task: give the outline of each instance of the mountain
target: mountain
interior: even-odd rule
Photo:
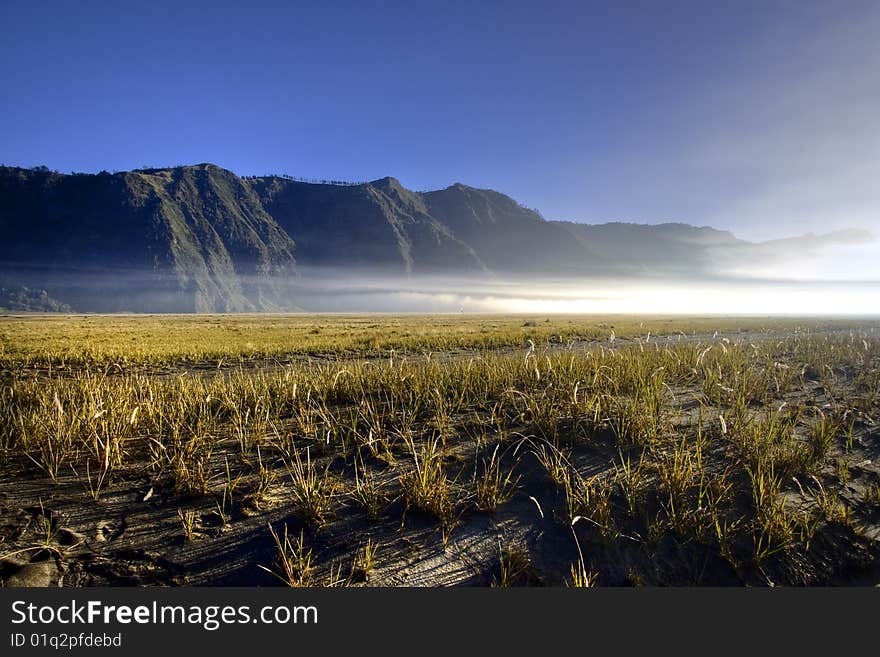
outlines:
[[[327,268],[357,268],[407,274],[441,273],[452,270],[463,272],[486,272],[487,268],[471,247],[454,235],[449,226],[431,215],[422,195],[407,190],[393,177],[358,185],[309,184],[276,177],[251,179],[251,185],[266,209],[285,230],[297,240],[299,263],[304,267]]]
[[[483,262],[492,270],[499,273],[536,274],[566,274],[598,271],[606,258],[590,245],[576,242],[565,228],[555,222],[547,222],[535,211],[522,207],[509,197],[492,190],[480,190],[458,183],[443,190],[427,192],[422,195],[426,208],[441,221],[457,236],[471,246]]]
[[[439,191],[412,192],[390,177],[360,184],[310,183],[281,176],[241,177],[210,163],[191,166],[93,174],[62,174],[45,169],[0,168],[0,281],[19,308],[47,309],[72,307],[78,311],[197,312],[236,312],[298,309],[305,289],[320,293],[321,282],[332,276],[354,282],[380,275],[390,289],[421,277],[452,277],[470,282],[516,279],[595,277],[686,277],[714,275],[747,263],[819,250],[827,244],[871,239],[860,232],[750,243],[724,231],[678,223],[652,225],[609,223],[596,225],[547,220],[504,194],[457,183]]]
[[[56,312],[69,313],[73,311],[72,307],[53,298],[44,290],[35,290],[22,286],[12,288],[0,287],[0,313],[43,312]]]
[[[251,186],[230,172],[209,164],[195,166],[119,173],[61,175],[44,169],[30,170],[0,167],[0,263],[7,278],[17,276],[22,284],[45,289],[77,309],[94,311],[159,310],[188,312],[265,310],[285,307],[277,281],[295,273],[294,241],[265,210]]]
[[[698,227],[681,223],[668,223],[653,225],[616,222],[595,225],[570,222],[554,222],[585,248],[592,248],[602,253],[607,260],[614,263],[614,271],[621,275],[683,275],[706,274],[713,271],[717,262],[717,251],[731,249],[751,244],[735,237],[729,232],[706,227]]]

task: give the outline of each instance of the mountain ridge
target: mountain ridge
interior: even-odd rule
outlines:
[[[391,176],[361,183],[307,182],[282,176],[239,176],[210,162],[195,165],[93,174],[61,174],[44,168],[0,167],[0,275],[10,289],[23,288],[44,291],[55,305],[85,311],[243,312],[299,309],[296,289],[300,282],[326,270],[351,272],[355,276],[378,274],[400,281],[419,276],[453,276],[486,281],[505,277],[690,276],[710,273],[720,264],[759,258],[792,247],[815,249],[830,240],[856,241],[869,238],[859,231],[825,236],[807,235],[761,243],[742,241],[728,231],[676,222],[661,224],[608,223],[596,224],[548,220],[501,192],[455,183],[441,190],[412,192]]]

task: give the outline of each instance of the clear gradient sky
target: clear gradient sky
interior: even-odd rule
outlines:
[[[412,189],[434,189],[459,181],[506,192],[552,219],[655,222],[673,220],[731,229],[745,238],[766,238],[849,226],[878,229],[880,215],[880,1],[752,2],[298,2],[54,2],[2,0],[0,7],[0,163],[23,166],[42,164],[63,171],[97,171],[211,161],[241,174],[286,173],[310,177],[361,180],[394,175]]]

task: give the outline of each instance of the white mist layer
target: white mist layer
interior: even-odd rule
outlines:
[[[842,281],[858,281],[863,282],[880,281],[880,242],[872,241],[854,244],[829,244],[816,252],[808,253],[786,253],[784,258],[779,254],[774,258],[767,258],[765,262],[757,262],[753,260],[740,267],[730,264],[718,273],[722,275],[772,279],[783,281],[827,282]]]
[[[865,281],[812,282],[768,280],[660,281],[598,279],[577,281],[475,281],[428,278],[385,277],[381,279],[350,276],[328,279],[297,288],[295,295],[301,308],[309,311],[354,312],[581,313],[819,315],[880,315],[880,283]]]
[[[877,289],[869,290],[861,288],[823,289],[795,286],[788,287],[775,284],[768,288],[756,285],[721,290],[687,287],[634,288],[609,292],[608,298],[599,300],[591,298],[553,299],[507,299],[498,301],[496,309],[509,312],[566,313],[635,313],[658,314],[738,314],[783,315],[848,315],[877,314],[880,310],[880,294]]]

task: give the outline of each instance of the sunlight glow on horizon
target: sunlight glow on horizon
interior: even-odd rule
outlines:
[[[393,290],[382,288],[342,291],[320,295],[320,305],[314,310],[374,310],[380,312],[455,312],[478,313],[555,314],[755,315],[795,315],[799,316],[830,315],[880,316],[880,284],[858,283],[732,283],[710,284],[703,282],[654,283],[597,281],[577,286],[527,285],[472,286],[454,285]]]
[[[633,289],[604,300],[588,299],[558,300],[513,299],[499,302],[499,309],[509,312],[568,313],[676,314],[765,315],[849,315],[880,314],[880,294],[876,289],[870,292],[846,290],[824,291],[813,289],[762,289],[748,288],[720,291],[704,289],[690,289],[682,287],[665,289]]]

